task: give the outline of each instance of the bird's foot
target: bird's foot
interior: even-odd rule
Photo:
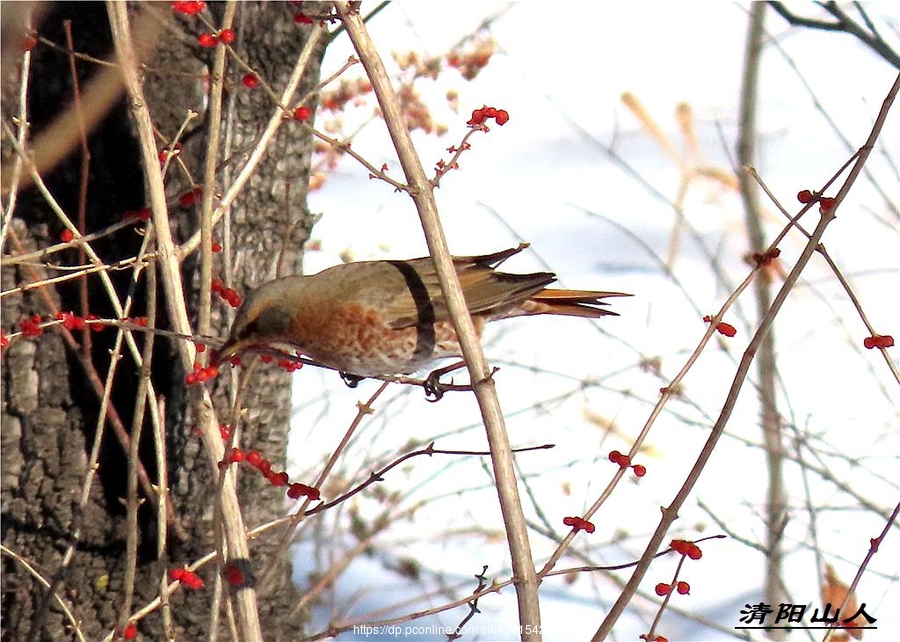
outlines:
[[[448,383],[441,382],[440,378],[444,375],[454,371],[465,367],[465,362],[459,362],[433,371],[432,370],[422,383],[427,400],[431,402],[438,402],[448,390],[471,390],[471,385],[455,385],[452,380]]]
[[[349,373],[343,372],[339,372],[342,379],[347,386],[352,389],[357,387],[360,382],[366,378],[366,377],[356,375]]]

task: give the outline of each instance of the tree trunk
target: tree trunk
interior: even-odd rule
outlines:
[[[126,580],[128,454],[113,433],[115,418],[129,433],[138,391],[138,371],[127,349],[118,363],[96,473],[84,506],[80,506],[100,409],[100,396],[117,330],[72,332],[72,343],[58,325],[33,338],[13,337],[2,359],[3,639],[74,639],[73,625],[56,600],[59,596],[72,611],[81,635],[97,640],[120,624]],[[137,565],[131,614],[155,598],[167,569],[182,567],[215,550],[213,512],[216,478],[192,424],[172,339],[156,337],[150,375],[159,401],[165,401],[167,472],[173,510],[165,555],[157,560],[156,510],[152,501],[144,501],[138,513]],[[239,293],[274,275],[274,257],[281,255],[285,272],[297,272],[311,222],[305,207],[312,138],[300,127],[287,123],[236,203],[230,226],[230,283]],[[203,114],[204,75],[215,51],[198,46],[196,36],[206,29],[196,16],[174,16],[168,2],[137,6],[165,23],[146,70],[145,88],[156,128],[169,139],[175,135],[189,108]],[[93,232],[144,206],[144,178],[127,109],[122,98],[89,138],[90,171],[81,232]],[[295,24],[289,3],[239,3],[232,47],[278,92],[305,42],[309,28]],[[249,408],[242,445],[260,450],[279,471],[284,469],[290,402],[290,375],[273,368],[258,370],[246,395]],[[2,298],[2,328],[5,336],[20,329],[20,321],[38,314],[45,323],[61,311],[116,317],[96,274],[54,286],[45,285]],[[242,70],[228,62],[226,108],[230,155],[222,153],[216,191],[238,170],[274,107],[266,92],[246,89],[241,83]],[[72,83],[67,54],[39,43],[33,54],[28,100],[33,139],[72,101]],[[100,58],[111,57],[111,41],[104,3],[59,3],[46,12],[38,33],[65,47],[63,20],[71,20],[75,50]],[[34,187],[20,193],[3,251],[4,257],[56,244],[64,227]],[[270,639],[291,639],[303,626],[291,612],[298,598],[288,559],[282,559],[272,585],[259,594],[262,629]],[[170,598],[174,633],[180,639],[204,639],[210,634],[215,566],[209,564],[197,573],[207,582],[203,590],[178,589]],[[246,525],[251,528],[285,514],[284,493],[259,475],[241,471],[240,497]],[[43,180],[71,219],[78,222],[82,154],[76,149]],[[91,244],[107,263],[135,256],[142,240],[138,223]],[[194,208],[176,205],[187,184],[173,169],[167,186],[173,227],[182,242],[200,227]],[[197,182],[202,181],[206,138],[204,118],[196,119],[187,134],[181,157]],[[132,270],[109,271],[121,301],[132,287],[135,302],[131,317],[147,315],[146,275],[131,287]],[[2,270],[3,291],[60,273],[31,262]],[[251,541],[251,571],[259,578],[275,554],[277,535]],[[140,459],[151,483],[158,482],[152,425],[145,419],[140,440]],[[199,262],[189,257],[182,265],[189,309],[196,315],[199,287]],[[159,610],[136,623],[147,639],[166,639]],[[213,333],[224,337],[233,310],[217,299],[213,301]],[[4,83],[3,118],[14,131],[15,93]],[[72,248],[47,259],[58,266],[85,262]],[[318,83],[318,54],[297,95],[301,96]],[[77,61],[81,88],[99,67],[89,62]],[[224,7],[209,5],[204,15],[219,25]],[[228,639],[226,607],[219,606],[220,638]],[[222,256],[217,256],[214,278],[228,279]],[[229,407],[225,385],[215,392],[220,410]],[[14,156],[4,136],[4,175]],[[155,321],[160,328],[168,327],[161,303]],[[223,224],[214,229],[216,240],[225,243]],[[75,552],[67,566],[62,559],[71,545]],[[13,61],[4,60],[4,81]],[[52,595],[35,574],[51,583]],[[90,381],[93,369],[100,387]]]

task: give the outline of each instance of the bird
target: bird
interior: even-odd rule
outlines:
[[[422,370],[440,359],[461,356],[461,350],[431,256],[408,260],[378,260],[344,263],[309,276],[290,275],[262,283],[245,298],[231,326],[229,337],[218,351],[217,362],[223,362],[247,350],[287,348],[323,366],[357,378],[407,375]],[[518,274],[499,272],[496,267],[529,246],[524,244],[491,254],[451,257],[479,338],[486,324],[499,319],[543,314],[590,318],[619,315],[606,308],[606,298],[632,295],[620,292],[556,289],[546,287],[558,279],[553,272]]]

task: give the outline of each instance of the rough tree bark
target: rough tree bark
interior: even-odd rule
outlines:
[[[99,408],[97,392],[86,382],[85,370],[56,327],[33,339],[13,341],[2,355],[2,544],[52,582],[57,575],[57,593],[71,605],[85,638],[96,639],[116,626],[123,593],[126,527],[123,499],[126,495],[127,455],[107,428],[97,476],[84,511],[78,507]],[[213,549],[212,526],[214,477],[184,404],[184,373],[177,371],[171,341],[159,338],[155,344],[152,379],[159,395],[165,398],[169,485],[181,536],[172,528],[166,560],[156,561],[155,509],[146,501],[139,512],[140,535],[134,607],[140,607],[155,596],[163,569],[187,564]],[[300,127],[285,127],[236,204],[231,224],[232,286],[240,292],[272,276],[277,255],[285,272],[297,272],[311,222],[305,206],[312,143]],[[155,124],[163,136],[172,137],[190,108],[203,114],[203,74],[213,54],[197,45],[196,34],[205,29],[195,20],[173,16],[168,3],[155,3],[150,9],[166,24],[148,65],[145,84]],[[128,112],[121,101],[89,138],[90,164],[85,230],[97,230],[144,204],[143,177],[137,158]],[[306,40],[307,28],[294,23],[289,3],[238,3],[235,49],[276,88],[285,80]],[[17,559],[3,551],[3,639],[69,640],[74,636],[67,619],[48,592]],[[283,469],[288,432],[290,376],[274,368],[259,371],[247,393],[246,445],[263,451],[277,469]],[[94,275],[66,285],[28,290],[2,300],[2,327],[5,335],[17,329],[21,319],[37,314],[47,320],[58,310],[113,316]],[[245,158],[273,107],[265,92],[244,90],[239,79],[244,72],[229,65],[226,104],[231,157],[223,156],[217,185]],[[72,98],[68,56],[41,44],[34,51],[28,115],[36,136]],[[71,20],[76,50],[101,58],[110,57],[111,45],[105,5],[98,3],[58,3],[45,14],[38,32],[56,43],[64,44],[63,20]],[[3,256],[45,247],[58,240],[62,227],[34,188],[21,194]],[[299,595],[291,582],[290,560],[283,560],[273,586],[259,597],[262,628],[273,640],[294,638],[302,623],[289,617]],[[212,567],[206,567],[207,592],[178,591],[171,599],[178,639],[205,639],[209,634]],[[257,475],[243,473],[240,490],[245,522],[250,528],[284,514],[284,494]],[[77,150],[45,179],[67,213],[77,221],[81,155]],[[120,361],[111,404],[128,429],[139,379],[129,357]],[[134,255],[141,238],[128,227],[95,246],[109,262]],[[197,181],[202,177],[203,152],[207,145],[202,117],[194,122],[182,156]],[[109,365],[109,348],[116,332],[74,334],[80,344],[90,337],[90,357],[102,380]],[[3,291],[56,273],[44,267],[23,264],[2,271]],[[193,208],[173,206],[170,213],[183,240],[199,226]],[[9,78],[17,61],[4,59],[3,119],[12,127],[15,106]],[[157,480],[150,424],[146,421],[141,440],[141,459],[152,481]],[[191,258],[183,264],[190,309],[196,312],[199,264]],[[261,570],[274,554],[275,538],[263,538],[252,543],[252,563]],[[152,614],[138,628],[151,639],[163,639],[161,618]],[[81,531],[71,563],[65,573],[58,573],[64,553],[77,529]],[[225,335],[230,315],[219,306],[212,317],[215,334]],[[132,316],[145,315],[145,279],[141,279]],[[317,83],[319,54],[297,96],[303,95]],[[123,299],[131,272],[111,273]],[[94,64],[78,61],[81,83],[97,71]],[[184,189],[173,173],[168,192],[172,198]],[[74,250],[53,262],[71,264],[79,260]],[[208,14],[216,24],[224,8],[210,4]],[[4,166],[11,162],[11,150],[4,139]],[[157,325],[167,327],[164,312],[158,313]],[[224,387],[219,392],[222,409],[227,405]],[[224,234],[221,223],[214,231],[218,240]]]

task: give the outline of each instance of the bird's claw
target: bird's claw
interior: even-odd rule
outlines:
[[[441,382],[440,377],[445,373],[441,370],[437,370],[430,373],[423,382],[423,387],[427,401],[432,402],[437,402],[443,397],[448,385]],[[449,385],[452,385],[452,379]]]
[[[352,389],[357,387],[360,382],[366,378],[364,377],[344,372],[339,373],[344,382],[348,387]]]

